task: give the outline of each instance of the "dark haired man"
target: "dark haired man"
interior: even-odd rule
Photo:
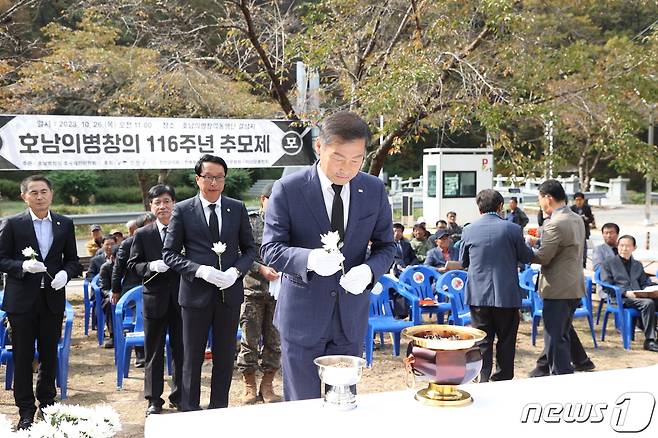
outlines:
[[[626,234],[618,239],[618,255],[604,260],[601,265],[601,277],[603,281],[620,287],[622,292],[622,306],[637,309],[640,313],[644,329],[645,339],[643,347],[647,351],[658,352],[658,344],[656,340],[656,310],[658,306],[658,299],[652,298],[640,298],[634,293],[654,284],[645,273],[642,264],[633,258],[632,254],[636,247],[635,237]],[[616,297],[611,297],[616,302]]]
[[[209,409],[227,407],[236,347],[236,335],[244,293],[242,285],[243,274],[251,267],[257,252],[246,208],[242,202],[222,195],[228,169],[225,161],[221,157],[205,154],[195,165],[196,181],[199,191],[199,195],[176,204],[169,225],[163,249],[163,262],[180,275],[179,300],[183,325],[183,340],[184,348],[182,380],[181,407],[183,411],[200,410],[200,398],[201,372],[209,331],[212,326],[212,341],[213,360]],[[224,244],[224,248],[215,252],[213,247],[218,248]]]
[[[0,271],[7,274],[2,308],[7,314],[12,330],[12,346],[15,371],[14,378],[14,397],[21,416],[16,429],[29,429],[36,413],[35,396],[32,386],[32,367],[35,351],[35,340],[39,354],[39,371],[36,388],[36,397],[42,409],[54,403],[56,394],[55,380],[57,365],[57,346],[60,338],[66,298],[65,286],[69,280],[80,275],[82,270],[77,253],[73,221],[69,218],[50,211],[53,196],[52,183],[45,177],[37,175],[25,178],[20,185],[21,197],[27,205],[27,211],[9,217],[0,222]],[[29,246],[36,254],[32,256],[23,253]]]
[[[144,396],[148,403],[146,415],[161,413],[164,402],[161,397],[164,387],[164,353],[165,339],[168,331],[172,355],[173,377],[169,397],[170,407],[179,407],[181,400],[181,382],[183,355],[182,323],[178,298],[180,275],[169,268],[162,259],[162,249],[176,199],[174,189],[167,185],[159,184],[150,188],[147,196],[151,211],[157,218],[155,222],[141,228],[135,232],[128,262],[128,269],[134,271],[143,281],[143,307],[145,344],[144,348],[145,362]]]
[[[585,239],[589,239],[590,235],[590,228],[594,225],[595,221],[591,208],[587,203],[585,199],[585,195],[581,192],[576,192],[573,196],[574,201],[574,205],[571,206],[571,210],[575,213],[579,215],[582,219],[585,225]]]
[[[605,259],[618,255],[617,244],[620,230],[618,225],[614,223],[605,223],[601,229],[604,242],[593,249],[592,261],[594,270],[598,269]]]
[[[409,241],[404,236],[404,226],[400,223],[394,223],[393,226],[394,239],[396,246],[396,250],[393,268],[393,272],[396,277],[399,277],[400,273],[408,266],[418,264],[418,261],[412,248]]]
[[[262,251],[263,261],[283,274],[275,321],[281,337],[284,395],[286,400],[317,398],[321,394],[320,381],[313,359],[327,354],[345,354],[360,357],[368,320],[369,298],[367,291],[378,278],[389,270],[394,258],[395,250],[392,233],[391,209],[383,183],[377,178],[359,171],[366,154],[366,146],[370,133],[366,123],[356,114],[349,112],[337,112],[325,119],[315,146],[320,161],[302,173],[298,172],[275,183],[266,214]],[[340,251],[329,253],[322,248],[321,235],[332,231],[337,232],[343,244]],[[370,256],[366,259],[369,240],[371,243]]]
[[[507,213],[506,219],[518,225],[523,229],[529,222],[529,219],[523,210],[518,207],[518,201],[516,197],[511,197],[509,204],[509,208],[506,213]]]
[[[519,322],[519,309],[521,305],[521,293],[518,281],[517,268],[519,263],[529,263],[533,255],[532,251],[524,242],[522,230],[518,225],[500,218],[505,201],[500,193],[492,189],[485,189],[477,194],[476,200],[481,216],[463,229],[460,251],[460,259],[464,267],[469,267],[469,276],[465,291],[465,300],[471,310],[472,326],[486,332],[487,336],[480,346],[483,358],[483,364],[480,376],[480,382],[504,380],[511,380],[514,376],[515,347]],[[492,375],[493,361],[493,339],[497,337],[496,352],[496,370]]]
[[[532,262],[542,264],[538,288],[543,299],[544,343],[544,351],[531,375],[536,377],[543,374],[539,372],[545,355],[549,372],[553,374],[564,374],[573,373],[572,359],[577,368],[586,369],[593,369],[594,365],[587,357],[572,325],[573,314],[585,292],[582,264],[585,239],[585,227],[582,219],[567,207],[566,202],[567,198],[563,186],[556,180],[550,179],[543,182],[539,187],[539,203],[542,210],[550,219],[544,223],[540,249],[535,252]],[[572,357],[571,348],[579,344],[582,358]],[[528,236],[529,242],[534,245],[538,240]]]

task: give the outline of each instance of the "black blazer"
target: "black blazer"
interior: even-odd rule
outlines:
[[[212,250],[213,243],[200,198],[196,196],[175,205],[163,249],[163,259],[168,266],[181,275],[179,298],[180,305],[195,308],[202,308],[211,304],[214,295],[219,293],[218,288],[201,279],[195,278],[195,273],[201,264],[219,268],[218,257]],[[247,272],[256,256],[258,248],[254,240],[246,208],[242,202],[222,195],[221,200],[221,211],[222,223],[219,240],[228,246],[221,258],[221,268],[225,271],[231,267],[236,267],[243,275]],[[244,300],[242,278],[238,278],[234,284],[223,292],[225,301],[229,306],[239,306]],[[180,253],[184,248],[185,254]]]
[[[163,244],[156,222],[140,229],[135,233],[130,252],[130,257],[128,261],[128,270],[133,272],[145,282],[143,292],[143,312],[145,317],[154,318],[161,318],[166,314],[169,304],[178,307],[178,299],[180,275],[175,271],[171,269],[165,272],[159,273],[151,271],[148,266],[151,261],[162,259],[162,252]]]
[[[73,222],[70,218],[51,212],[53,231],[53,243],[44,261],[40,252],[30,213],[26,211],[7,218],[0,222],[0,271],[7,273],[2,309],[10,313],[23,313],[31,311],[40,291],[41,280],[44,279],[45,292],[48,306],[52,313],[63,313],[65,305],[65,288],[53,290],[50,284],[52,280],[44,273],[31,274],[22,272],[22,264],[26,259],[21,252],[29,245],[38,253],[37,260],[44,262],[48,272],[53,278],[61,270],[66,270],[69,280],[81,275],[82,270],[77,253]]]
[[[127,265],[131,250],[131,246],[135,236],[130,236],[123,241],[122,240],[116,255],[112,276],[112,292],[121,292],[121,295],[136,286],[142,283],[142,279],[133,270],[127,269]]]

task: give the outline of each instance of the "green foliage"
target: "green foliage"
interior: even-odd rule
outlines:
[[[130,187],[110,187],[112,186],[100,188],[95,194],[95,203],[102,204],[127,203],[140,203],[142,200],[141,193],[138,187],[134,186]]]
[[[55,195],[57,200],[66,204],[80,204],[84,205],[90,203],[90,197],[97,192],[99,184],[99,178],[95,171],[53,171],[47,175],[52,182]]]
[[[10,180],[6,179],[0,179],[0,199],[5,201],[9,200],[14,201],[21,201],[20,192],[20,182]]]

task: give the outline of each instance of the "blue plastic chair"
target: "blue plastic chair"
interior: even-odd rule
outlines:
[[[143,316],[142,310],[143,304],[142,296],[143,286],[139,285],[131,289],[123,295],[116,305],[113,316],[114,341],[117,373],[117,388],[122,389],[123,378],[129,377],[130,361],[133,348],[137,346],[144,346],[144,339]],[[132,329],[125,333],[126,324],[124,320],[127,313],[131,313],[127,307],[132,303],[135,305],[134,318]]]
[[[605,337],[608,318],[610,314],[614,314],[615,320],[619,322],[619,327],[621,334],[623,349],[630,350],[631,346],[631,342],[634,337],[634,318],[638,318],[641,316],[639,310],[623,306],[623,300],[622,291],[620,287],[601,280],[599,271],[598,276],[598,284],[602,286],[607,292],[606,305],[601,334],[601,341],[605,341]]]
[[[60,399],[65,400],[67,396],[70,351],[74,311],[72,305],[67,301],[65,304],[65,309],[64,332],[58,343],[57,353],[58,359],[56,374],[56,383],[60,390]],[[4,328],[4,324],[2,324],[3,328],[0,343],[0,362],[6,365],[5,384],[5,390],[11,390],[13,385],[14,367],[13,356],[12,351],[8,342],[8,334]],[[6,316],[5,312],[0,311],[0,321],[3,321]],[[38,358],[38,352],[35,348],[35,358]]]
[[[406,267],[400,276],[399,283],[404,286],[398,288],[398,293],[404,297],[410,303],[411,313],[411,318],[415,325],[423,324],[422,314],[427,314],[432,315],[437,313],[437,320],[440,324],[444,323],[444,314],[451,310],[450,304],[446,302],[439,302],[434,305],[421,305],[420,300],[425,299],[439,300],[439,297],[436,288],[441,276],[435,269],[427,266],[419,265]]]
[[[103,345],[105,333],[105,315],[102,306],[102,298],[103,298],[101,289],[99,285],[100,278],[100,274],[96,274],[92,279],[90,286],[95,298],[94,303],[96,318],[97,339],[99,346]]]
[[[588,293],[591,297],[592,282],[590,278],[586,277],[585,280],[585,286],[586,294],[581,299],[581,304],[574,312],[574,318],[583,317],[587,317],[595,349],[598,348],[594,326],[592,309],[590,299],[588,299]],[[539,323],[543,314],[543,300],[539,295],[535,289],[533,292],[533,315],[531,337],[532,345],[535,346]]]
[[[447,298],[451,308],[451,312],[448,320],[450,324],[461,326],[470,325],[471,321],[470,309],[464,300],[464,292],[466,284],[468,280],[468,276],[465,271],[457,270],[453,270],[445,273],[441,278],[437,287],[439,293]]]
[[[96,327],[96,324],[93,318],[95,312],[92,312],[92,305],[91,294],[93,294],[93,290],[90,291],[90,282],[85,278],[83,282],[83,292],[84,314],[84,333],[87,337],[89,333],[90,323],[91,321],[91,328],[93,331]]]
[[[526,309],[532,312],[533,308],[533,293],[536,289],[538,271],[528,267],[523,271],[519,273],[519,284],[522,289],[523,294],[522,299],[522,303],[521,308]]]
[[[400,334],[403,329],[415,325],[412,321],[396,319],[393,315],[393,311],[392,302],[390,298],[390,291],[397,291],[398,288],[397,281],[383,275],[375,286],[379,285],[383,289],[380,294],[370,292],[370,309],[368,321],[368,328],[365,338],[365,343],[366,363],[368,367],[372,367],[374,337],[376,333],[380,334],[383,343],[383,333],[392,333],[394,338],[393,349],[393,355],[399,356],[400,352]]]

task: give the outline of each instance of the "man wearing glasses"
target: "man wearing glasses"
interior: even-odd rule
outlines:
[[[169,225],[163,248],[163,262],[181,275],[179,295],[183,325],[183,340],[184,348],[181,401],[181,411],[200,410],[200,377],[209,330],[212,326],[212,340],[213,361],[209,409],[227,407],[235,354],[237,328],[244,295],[242,284],[242,276],[251,266],[256,255],[257,247],[254,241],[247,211],[242,202],[222,195],[228,166],[222,158],[206,154],[201,157],[195,166],[196,182],[199,188],[199,195],[176,204]],[[223,251],[216,248],[224,246]]]

